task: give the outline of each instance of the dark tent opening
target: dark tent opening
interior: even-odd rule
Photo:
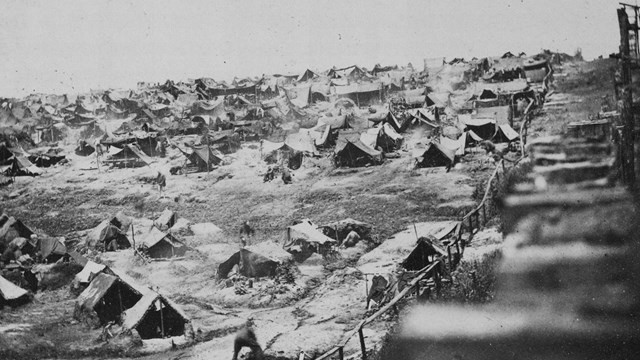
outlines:
[[[103,325],[111,321],[118,322],[122,313],[126,310],[132,307],[142,298],[142,294],[116,276],[109,275],[105,273],[99,273],[91,282],[87,288],[78,296],[75,312],[75,318],[82,318],[92,325]]]
[[[152,306],[140,322],[136,328],[139,334],[142,339],[147,339],[169,337],[184,335],[184,329],[186,322],[180,314],[172,308],[161,302],[161,305]],[[156,309],[156,307],[160,307],[160,309]]]
[[[324,102],[328,101],[328,97],[323,94],[319,92],[312,92],[311,95],[311,99],[310,101],[311,103]]]
[[[481,125],[472,125],[466,124],[466,130],[472,131],[481,138],[485,140],[489,140],[493,138],[496,133],[496,124],[493,122],[488,122]]]
[[[130,308],[136,304],[141,297],[140,295],[122,282],[118,280],[109,289],[106,293],[96,305],[94,310],[103,325],[111,321],[118,321],[120,318],[120,314],[126,309]]]
[[[399,149],[402,145],[404,139],[394,130],[385,124],[380,131],[377,138],[376,145],[377,148],[382,149],[383,152],[387,153],[395,151]]]

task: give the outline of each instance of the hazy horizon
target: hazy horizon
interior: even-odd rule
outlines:
[[[90,89],[135,88],[137,81],[154,82],[204,77],[227,81],[236,76],[242,77],[278,73],[298,73],[307,68],[322,70],[356,64],[370,68],[375,64],[403,66],[410,62],[419,70],[424,58],[497,56],[507,51],[535,54],[545,49],[573,54],[579,46],[587,59],[617,51],[619,40],[616,10],[618,2],[564,0],[478,1],[445,0],[405,1],[268,1],[248,0],[231,2],[191,1],[133,1],[103,0],[90,2],[78,0],[30,1],[7,0],[1,14],[0,39],[5,46],[0,56],[3,66],[0,97],[18,97],[33,93],[79,93]]]

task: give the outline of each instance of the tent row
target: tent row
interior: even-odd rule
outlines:
[[[236,273],[246,277],[271,277],[276,275],[278,266],[292,261],[303,262],[314,254],[326,255],[338,246],[343,245],[351,239],[370,239],[371,225],[352,219],[347,219],[322,226],[317,225],[308,219],[304,219],[286,228],[282,245],[268,241],[245,247],[232,254],[223,262],[219,264],[217,275],[219,279],[227,279],[231,273]],[[348,245],[353,247],[353,243]]]
[[[152,259],[161,259],[185,256],[184,255],[189,248],[170,231],[177,220],[177,214],[166,208],[154,222],[152,227],[143,236],[136,239],[130,238],[127,234],[130,228],[133,235],[133,230],[131,227],[132,220],[121,212],[110,219],[104,220],[97,226],[89,231],[83,244],[84,246],[101,251],[114,251],[131,248],[135,244],[135,250],[144,255]]]

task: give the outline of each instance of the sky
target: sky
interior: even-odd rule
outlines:
[[[259,0],[218,1],[204,0],[181,1],[163,0],[92,0],[4,0],[0,18],[0,96],[13,97],[34,93],[78,93],[92,89],[135,88],[138,81],[159,82],[205,77],[228,81],[235,76],[239,77],[278,73],[299,73],[307,68],[322,70],[356,64],[370,68],[376,63],[405,65],[410,62],[421,70],[424,58],[482,57],[500,55],[507,51],[534,54],[545,48],[573,54],[580,47],[586,59],[617,52],[619,37],[616,11],[619,1],[599,0],[398,0],[391,1]]]

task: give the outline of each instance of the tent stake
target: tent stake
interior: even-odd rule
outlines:
[[[367,357],[365,344],[363,332],[362,326],[358,331],[359,335],[361,348],[362,354],[362,359],[365,360],[366,360]]]
[[[163,306],[162,301],[158,300],[160,303],[160,309],[161,327],[161,335],[163,339],[165,336],[164,326],[163,311]]]

